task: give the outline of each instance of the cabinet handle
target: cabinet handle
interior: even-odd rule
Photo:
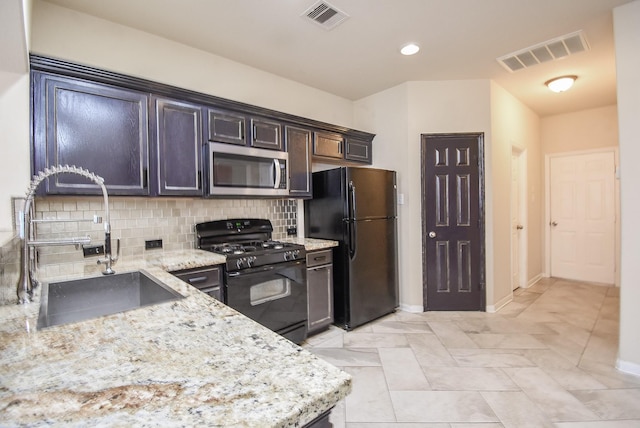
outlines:
[[[197,185],[197,189],[200,190],[202,189],[202,176],[201,171],[198,171]]]
[[[148,170],[147,168],[143,168],[142,186],[145,190],[148,186]]]
[[[199,277],[189,278],[188,281],[190,284],[194,284],[206,281],[207,279],[207,277],[206,276],[203,276]]]
[[[318,256],[313,258],[314,261],[324,261],[326,258],[326,256]]]

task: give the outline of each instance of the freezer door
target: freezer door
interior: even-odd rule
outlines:
[[[387,218],[396,216],[396,173],[392,171],[368,168],[346,167],[346,184],[348,187],[348,218],[355,219]]]
[[[349,279],[347,324],[345,328],[351,329],[384,315],[393,312],[398,305],[398,283],[396,237],[396,219],[388,219],[366,220],[352,222],[350,226],[354,228],[354,241],[352,242],[348,273]]]
[[[305,200],[305,217],[306,237],[329,239],[340,241],[345,240],[344,231],[344,220],[347,216],[346,200],[347,194],[346,186],[344,184],[344,178],[341,168],[313,173],[313,199]]]

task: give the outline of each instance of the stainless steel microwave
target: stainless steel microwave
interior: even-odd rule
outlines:
[[[210,142],[208,152],[209,160],[209,195],[246,196],[289,196],[288,174],[287,170],[288,164],[288,153],[279,151],[227,144]]]

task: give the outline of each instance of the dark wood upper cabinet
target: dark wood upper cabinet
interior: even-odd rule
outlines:
[[[290,196],[300,198],[310,198],[312,195],[312,183],[311,146],[312,134],[310,130],[295,127],[285,126],[285,135],[287,150],[289,157],[288,169],[289,173],[289,192]]]
[[[174,100],[152,97],[155,114],[150,126],[154,133],[154,163],[154,172],[157,195],[198,196],[203,194],[202,177],[202,149],[203,145],[202,130],[202,106],[192,104]]]
[[[372,150],[371,152],[372,145],[371,141],[360,140],[352,138],[347,137],[345,141],[345,159],[349,161],[364,162],[362,163],[372,164]]]
[[[33,81],[34,173],[50,166],[67,164],[84,168],[102,177],[110,195],[149,195],[148,176],[148,94],[76,79],[33,72]],[[45,188],[47,194],[72,194],[101,195],[100,187],[75,174],[59,174],[48,178]]]
[[[210,141],[241,145],[246,145],[247,143],[245,136],[245,116],[234,114],[230,112],[221,111],[219,110],[209,109],[209,132],[208,139]]]
[[[343,135],[325,132],[314,132],[313,151],[313,157],[326,158],[335,160],[338,159],[344,159],[344,140]]]
[[[278,150],[283,150],[283,145],[281,135],[281,127],[280,123],[262,119],[251,118],[251,146],[255,147]]]
[[[286,151],[289,155],[290,197],[311,197],[311,161],[341,164],[370,164],[372,134],[125,75],[37,55],[30,55],[32,110],[32,172],[36,173],[54,165],[75,165],[103,177],[110,195],[169,196],[203,196],[209,160],[205,154],[207,141]],[[54,194],[100,195],[100,187],[75,174],[62,174],[49,177],[37,193]]]
[[[313,158],[321,162],[336,163],[347,163],[372,164],[372,151],[371,153],[372,144],[370,140],[360,139],[328,132],[321,132],[319,131],[314,133],[313,150]]]

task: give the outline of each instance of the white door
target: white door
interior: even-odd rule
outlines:
[[[614,284],[614,240],[615,220],[614,193],[615,167],[614,154],[611,152],[597,153],[554,157],[550,158],[550,222],[551,276],[593,282]]]
[[[524,182],[525,178],[524,167],[524,154],[514,149],[512,153],[511,166],[511,262],[512,284],[512,291],[525,285],[526,264],[522,259],[527,254],[523,247],[526,241],[526,235],[524,231],[524,213],[526,213],[524,206],[526,199]]]

